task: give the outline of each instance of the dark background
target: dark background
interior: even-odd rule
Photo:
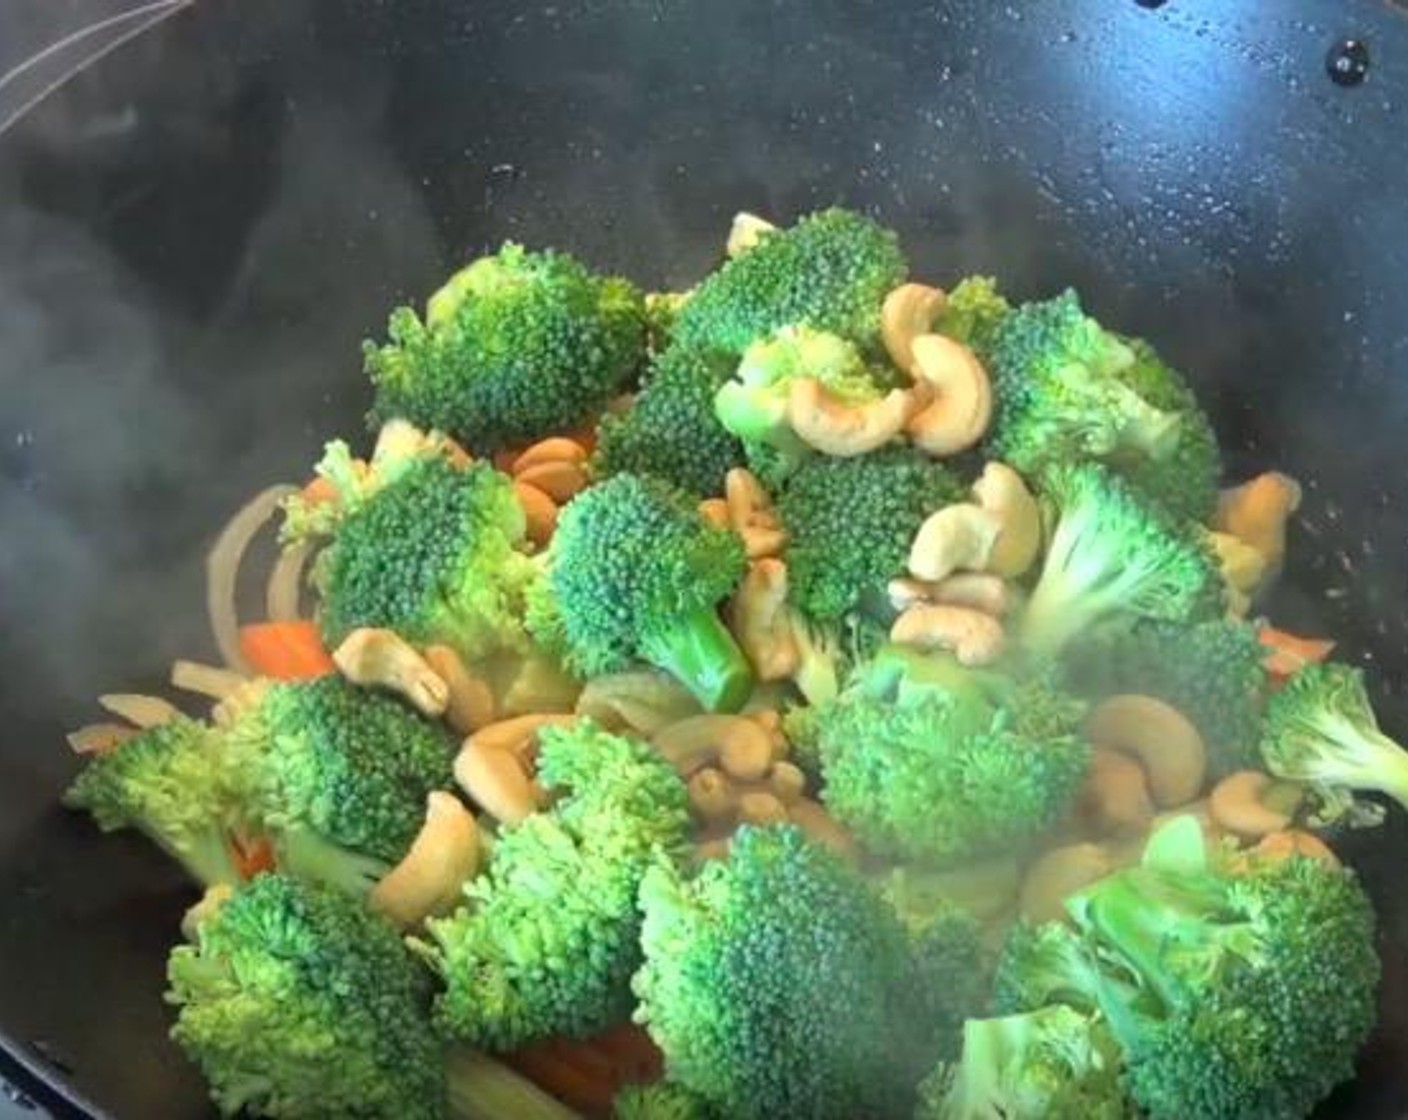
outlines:
[[[1345,655],[1369,666],[1389,731],[1408,734],[1407,304],[1408,24],[1383,2],[1224,0],[893,3],[636,0],[517,3],[201,0],[82,72],[0,138],[0,1035],[19,1061],[121,1117],[202,1116],[203,1089],[165,1037],[163,958],[191,893],[161,858],[130,837],[106,838],[55,804],[75,766],[61,733],[97,717],[97,692],[158,686],[173,656],[214,657],[203,619],[201,558],[220,522],[255,488],[303,475],[327,436],[360,433],[366,398],[357,347],[397,301],[422,297],[456,264],[507,237],[557,246],[656,286],[687,285],[716,260],[731,214],[744,207],[780,220],[834,202],[866,209],[901,231],[919,277],[945,285],[971,270],[994,271],[1018,297],[1078,286],[1102,320],[1150,338],[1193,379],[1214,411],[1234,479],[1277,466],[1307,484],[1277,621],[1341,638]],[[1408,842],[1398,813],[1380,835],[1352,842],[1384,916],[1387,991],[1383,1030],[1335,1111],[1357,1117],[1408,1113],[1408,1026],[1400,982],[1407,915],[1399,890]],[[1368,43],[1368,77],[1350,88],[1329,80],[1326,54],[1347,37]],[[21,24],[0,19],[0,61],[12,60]]]

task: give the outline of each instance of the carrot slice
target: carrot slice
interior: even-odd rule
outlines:
[[[1307,664],[1324,661],[1336,647],[1334,640],[1302,637],[1264,624],[1258,631],[1259,642],[1269,651],[1262,662],[1273,678],[1283,679],[1292,675]]]
[[[330,480],[322,476],[315,476],[302,488],[301,496],[304,501],[310,504],[317,504],[336,501],[338,497],[338,491]]]
[[[303,680],[314,679],[335,671],[335,665],[323,642],[316,623],[305,620],[275,621],[246,625],[240,628],[240,651],[256,673],[278,680]]]
[[[250,838],[236,837],[230,841],[230,849],[241,878],[247,881],[264,872],[273,872],[276,868],[276,864],[274,850],[269,840],[263,836]]]

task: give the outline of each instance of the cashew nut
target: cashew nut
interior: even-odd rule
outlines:
[[[1023,916],[1034,922],[1054,921],[1066,918],[1065,899],[1115,870],[1118,864],[1111,851],[1100,844],[1084,842],[1049,850],[1031,864],[1022,885],[1019,906]]]
[[[997,617],[1008,614],[1015,605],[1016,596],[1011,586],[998,576],[987,573],[971,572],[958,572],[937,582],[924,581],[903,577],[890,581],[887,589],[891,604],[897,610],[902,611],[913,605],[924,603],[969,608]]]
[[[789,806],[796,803],[805,793],[807,782],[804,772],[794,764],[787,762],[776,762],[768,776],[768,783],[771,790],[783,804]]]
[[[725,500],[720,498],[711,498],[700,502],[699,507],[699,513],[704,519],[717,528],[726,529],[730,528],[730,518],[728,506]]]
[[[654,736],[652,742],[658,752],[682,775],[687,777],[716,759],[731,758],[737,767],[744,764],[740,760],[763,758],[770,762],[772,750],[771,736],[755,722],[742,716],[717,714],[706,714],[685,719],[671,725]],[[766,773],[768,762],[764,762],[760,769],[744,766],[750,776],[759,777]]]
[[[557,503],[539,488],[519,480],[514,480],[514,488],[518,501],[524,512],[526,523],[526,534],[535,545],[542,546],[547,544],[555,531],[559,510]]]
[[[1130,753],[1143,764],[1153,802],[1162,809],[1179,805],[1198,797],[1207,773],[1207,753],[1201,736],[1194,725],[1175,708],[1151,696],[1124,694],[1107,698],[1091,712],[1086,725],[1087,734],[1092,744]]]
[[[717,822],[732,817],[739,805],[739,793],[730,778],[712,766],[703,768],[691,775],[687,783],[687,792],[690,805],[698,817],[706,822]]]
[[[477,734],[466,739],[454,763],[454,774],[458,785],[483,809],[503,824],[517,824],[539,809],[543,792],[530,778],[524,763],[507,749],[486,745]]]
[[[890,639],[898,644],[911,645],[927,650],[951,650],[962,664],[976,666],[992,664],[1001,654],[1005,644],[1002,627],[994,618],[981,612],[959,607],[932,605],[921,605],[908,608],[894,623],[890,632]]]
[[[1284,860],[1296,855],[1324,862],[1332,867],[1338,867],[1342,864],[1333,851],[1323,840],[1311,833],[1301,830],[1288,829],[1268,834],[1252,850],[1259,856],[1275,860]]]
[[[724,611],[730,628],[750,662],[759,681],[773,681],[789,679],[800,664],[800,651],[791,626],[791,617],[786,605],[787,587],[787,569],[783,561],[771,557],[752,560],[743,579]]]
[[[953,455],[973,447],[985,434],[992,419],[993,401],[990,379],[982,364],[968,346],[942,335],[924,334],[912,339],[913,371],[917,380],[929,386],[935,398],[908,421],[905,427],[913,443],[925,453],[936,457]]]
[[[495,704],[493,694],[487,683],[470,673],[455,650],[446,645],[432,645],[424,650],[425,659],[435,673],[445,682],[448,692],[445,720],[450,727],[462,735],[468,735],[492,723],[495,717]]]
[[[911,546],[908,563],[910,573],[922,580],[937,582],[960,570],[981,570],[987,567],[1002,527],[1001,521],[997,515],[972,504],[960,503],[943,508],[930,515],[920,527]]]
[[[550,713],[536,713],[523,715],[495,722],[481,728],[470,737],[479,748],[508,752],[524,766],[531,766],[536,756],[538,732],[547,727],[570,726],[579,718],[576,714]]]
[[[727,473],[725,479],[725,502],[728,524],[743,540],[747,556],[751,559],[775,556],[783,551],[787,543],[787,535],[775,513],[770,497],[753,474],[744,468],[734,468]]]
[[[782,719],[776,707],[767,707],[746,710],[740,714],[754,722],[767,733],[772,749],[772,763],[782,762],[790,752],[790,744],[782,728]],[[769,697],[764,702],[764,694],[755,691],[755,698],[762,702],[778,703],[777,698]]]
[[[346,679],[361,686],[383,688],[398,694],[424,715],[437,718],[446,711],[449,701],[449,687],[414,648],[392,630],[381,628],[360,628],[351,632],[332,654],[333,661]]]
[[[881,399],[862,405],[848,405],[833,397],[816,378],[797,378],[790,383],[787,406],[788,423],[798,437],[811,447],[825,454],[838,457],[853,457],[875,450],[901,433],[911,412],[914,398],[905,390],[893,390]]]
[[[1134,758],[1119,751],[1100,748],[1093,752],[1090,769],[1080,796],[1079,811],[1100,835],[1131,835],[1145,832],[1153,817],[1153,806],[1150,800],[1144,768]]]
[[[765,825],[782,822],[788,820],[788,809],[778,797],[769,791],[754,790],[744,792],[738,801],[738,817],[741,822],[758,825]]]
[[[1301,792],[1287,783],[1278,783],[1267,774],[1252,769],[1229,774],[1213,787],[1209,801],[1210,815],[1221,827],[1244,838],[1253,839],[1290,828]],[[1291,796],[1279,798],[1287,804],[1277,804],[1276,792],[1283,787]]]
[[[726,244],[726,255],[731,259],[739,256],[756,246],[763,235],[778,229],[775,225],[767,220],[749,212],[739,212],[734,216]]]
[[[932,332],[935,324],[947,306],[947,295],[940,289],[917,283],[906,283],[890,291],[882,304],[880,322],[882,340],[889,356],[896,367],[913,375],[914,363],[912,343],[915,338]]]
[[[461,902],[463,885],[480,869],[482,850],[477,823],[472,815],[455,796],[442,791],[432,791],[427,798],[426,816],[422,826],[403,859],[380,879],[368,896],[369,905],[386,916],[402,930],[420,926],[427,917],[447,914]]]
[[[585,463],[588,457],[586,450],[578,441],[563,437],[550,437],[528,447],[511,464],[510,473],[516,477],[528,469],[542,464],[559,462],[580,465]]]
[[[583,464],[558,460],[535,463],[515,474],[515,481],[538,489],[559,504],[566,503],[586,486],[588,481]]]
[[[808,798],[800,798],[787,807],[788,819],[813,841],[829,849],[847,861],[854,862],[859,858],[858,845],[849,831],[832,817],[819,803]]]
[[[999,518],[1001,528],[985,569],[1008,579],[1020,577],[1029,570],[1039,555],[1042,543],[1042,519],[1039,505],[1020,475],[1008,465],[998,462],[989,462],[971,489],[979,505]]]
[[[699,864],[712,861],[727,859],[730,853],[730,836],[723,836],[700,841],[694,848],[694,859]]]
[[[1280,472],[1267,472],[1241,485],[1222,492],[1214,522],[1215,529],[1231,534],[1257,550],[1265,558],[1270,572],[1278,570],[1285,554],[1287,521],[1299,509],[1302,499],[1302,487],[1294,478]]]

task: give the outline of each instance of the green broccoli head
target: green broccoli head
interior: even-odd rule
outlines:
[[[729,261],[699,285],[677,315],[674,341],[741,354],[750,344],[784,326],[803,324],[869,346],[878,340],[880,307],[888,291],[904,281],[908,269],[894,234],[862,215],[835,207],[804,218],[788,229],[765,232],[753,248]]]
[[[542,732],[537,779],[561,797],[551,807],[499,832],[485,872],[466,886],[466,904],[452,916],[428,922],[429,942],[416,946],[446,983],[436,1005],[436,1020],[450,1036],[497,1051],[556,1034],[583,1036],[624,1018],[631,1008],[629,977],[640,962],[640,915],[635,904],[638,886],[652,858],[673,858],[687,838],[688,822],[685,787],[672,768],[647,745],[604,732],[589,720]]]
[[[709,709],[729,709],[741,705],[751,688],[751,671],[740,649],[719,618],[716,606],[730,594],[744,571],[744,550],[736,534],[710,526],[687,494],[659,480],[623,472],[580,493],[563,511],[551,548],[549,581],[560,621],[555,625],[569,648],[572,662],[587,676],[619,670],[638,657],[673,674]]]
[[[858,874],[791,826],[744,827],[733,837],[728,860],[709,863],[694,880],[685,880],[673,864],[656,864],[642,883],[644,965],[632,982],[640,1003],[636,1014],[665,1054],[667,1076],[704,1098],[724,1115],[735,1118],[906,1116],[914,1105],[914,1087],[932,1058],[932,1034],[908,936],[888,907]]]
[[[195,945],[179,945],[169,956],[167,1000],[179,1009],[171,1035],[203,1070],[217,1105],[226,1115],[244,1112],[279,1118],[370,1117],[392,1116],[435,1120],[444,1114],[444,1072],[440,1048],[429,1021],[430,982],[390,924],[345,895],[281,875],[263,874],[238,891],[199,925]]]
[[[740,442],[720,423],[714,412],[715,393],[731,379],[738,360],[721,352],[674,344],[655,359],[645,384],[628,410],[602,416],[593,467],[598,479],[625,472],[657,477],[702,497],[722,494],[727,471],[746,462]]]
[[[1134,1120],[1137,1112],[1122,1090],[1119,1048],[1105,1023],[1064,1006],[1051,1006],[1029,1013],[990,1019],[969,1019],[963,1028],[962,1057],[956,1065],[940,1064],[921,1087],[922,1103],[915,1120],[989,1120],[994,1117],[1040,1120]]]
[[[1216,558],[1191,525],[1172,518],[1151,502],[1139,498],[1129,485],[1097,464],[1054,467],[1043,476],[1043,496],[1053,507],[1054,520],[1041,573],[1020,622],[1020,638],[1027,648],[1045,656],[1059,653],[1075,638],[1112,619],[1129,624],[1141,618],[1190,623],[1222,615],[1223,587]]]
[[[521,621],[523,591],[533,577],[533,566],[523,550],[527,521],[508,478],[482,463],[459,469],[440,456],[420,459],[343,519],[317,565],[317,581],[322,594],[320,622],[325,640],[335,646],[356,627],[389,627],[416,644],[446,643],[472,661],[502,649],[521,649],[526,641]]]
[[[423,824],[428,793],[452,786],[452,742],[442,729],[387,695],[359,688],[334,673],[310,682],[275,684],[229,729],[227,750],[244,788],[244,799],[273,841],[279,866],[290,873],[361,895],[404,856]]]
[[[906,672],[887,683],[879,673],[869,674],[816,716],[825,805],[874,853],[938,864],[1021,849],[1066,812],[1089,767],[1090,747],[1077,733],[1080,706],[1043,696],[1051,687],[1037,682],[1017,692],[1012,706],[992,702],[992,685],[945,656],[925,659],[936,668],[927,674]],[[1027,705],[1050,714],[1024,725],[1022,708]]]
[[[910,449],[895,447],[852,458],[815,457],[804,463],[789,480],[778,497],[778,513],[789,537],[787,553],[790,601],[804,614],[821,621],[837,620],[871,599],[882,599],[888,580],[903,573],[912,540],[925,519],[938,509],[963,499],[962,487],[951,471]]]
[[[931,901],[922,913],[914,908],[895,910],[910,932],[919,974],[915,990],[926,999],[925,1021],[930,1027],[933,1043],[928,1060],[953,1060],[959,1053],[964,1021],[983,1012],[989,999],[991,964],[982,942],[982,928],[977,919],[954,903]],[[896,900],[891,892],[885,895],[893,908]]]
[[[364,356],[376,393],[374,423],[402,416],[420,426],[447,431],[480,454],[538,439],[583,423],[629,382],[644,356],[646,332],[643,296],[625,279],[596,277],[571,256],[553,251],[533,252],[508,242],[496,254],[479,259],[455,275],[429,300],[424,322],[408,306],[397,309],[389,320],[389,345],[364,344]]]
[[[700,1097],[679,1085],[667,1080],[646,1084],[630,1084],[620,1090],[613,1101],[612,1120],[720,1120],[719,1114]]]
[[[1187,716],[1198,729],[1208,749],[1210,769],[1214,777],[1260,766],[1259,749],[1268,678],[1262,663],[1265,652],[1253,626],[1237,620],[1217,619],[1193,624],[1144,621],[1131,627],[1117,626],[1098,631],[1070,645],[1064,659],[1065,678],[1073,691],[1094,699],[1129,693],[1156,696]]]
[[[975,276],[960,281],[947,295],[946,306],[936,325],[939,332],[967,345],[980,355],[988,355],[997,331],[1012,309],[1007,300],[1002,296],[995,280],[989,277]]]
[[[104,832],[130,828],[142,833],[178,862],[199,884],[237,884],[241,879],[230,845],[243,818],[218,737],[204,724],[180,717],[137,734],[109,752],[91,757],[63,798],[68,807],[86,809]]]
[[[1268,770],[1280,777],[1309,783],[1331,804],[1348,800],[1355,791],[1381,792],[1408,808],[1408,751],[1380,730],[1366,690],[1362,671],[1343,663],[1306,664],[1269,698],[1259,752]]]
[[[771,485],[779,484],[813,451],[792,429],[788,416],[789,387],[796,379],[811,378],[820,382],[834,398],[851,405],[861,405],[881,399],[892,385],[884,372],[868,364],[856,345],[838,335],[805,326],[787,326],[751,344],[744,352],[733,378],[722,385],[714,397],[714,409],[719,422],[742,442],[751,463]]]

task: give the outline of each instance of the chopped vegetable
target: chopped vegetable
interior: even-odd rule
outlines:
[[[240,652],[255,674],[283,681],[310,680],[336,671],[336,667],[323,641],[319,626],[313,621],[297,620],[248,624],[240,628]]]

